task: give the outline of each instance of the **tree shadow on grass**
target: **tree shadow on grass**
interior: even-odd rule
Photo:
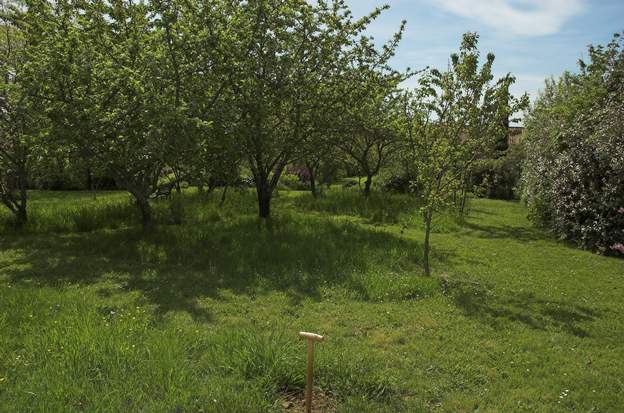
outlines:
[[[523,292],[515,294],[506,293],[502,294],[495,293],[492,289],[480,283],[471,281],[444,279],[442,283],[445,294],[451,297],[455,305],[462,310],[467,316],[475,318],[490,325],[495,328],[504,328],[505,322],[517,322],[537,330],[546,330],[552,328],[560,329],[577,337],[589,337],[588,331],[582,327],[583,323],[591,322],[601,315],[599,311],[583,306],[561,301],[542,299],[529,292]]]
[[[498,239],[512,239],[518,241],[536,241],[549,239],[548,234],[538,228],[521,226],[501,225],[487,225],[477,224],[469,222],[465,222],[463,225],[466,230],[471,231],[470,235],[481,238]]]
[[[482,215],[495,216],[499,214],[497,214],[491,210],[468,204],[467,211],[469,214],[476,215]]]
[[[421,247],[419,243],[384,232],[347,222],[338,222],[321,218],[290,218],[276,223],[271,230],[258,228],[257,219],[244,217],[232,222],[220,222],[213,224],[173,226],[161,226],[146,237],[135,229],[109,230],[79,234],[26,236],[3,243],[15,253],[1,273],[13,282],[27,282],[31,280],[44,285],[59,286],[69,283],[92,284],[110,281],[128,291],[139,291],[163,314],[172,311],[184,311],[201,320],[211,319],[206,309],[198,304],[198,299],[204,297],[221,298],[221,289],[252,296],[271,291],[283,291],[296,303],[304,299],[320,299],[324,286],[339,286],[348,290],[352,296],[366,300],[370,295],[361,275],[368,272],[383,275],[388,271],[420,271]],[[115,293],[105,287],[99,293],[104,296]]]
[[[296,198],[291,202],[298,211],[309,211],[334,215],[342,215],[362,218],[367,224],[396,224],[400,222],[402,215],[411,215],[416,216],[418,212],[418,206],[413,198],[405,195],[391,194],[382,194],[378,192],[373,192],[365,199],[361,193],[352,191],[335,191],[320,197],[315,198],[308,194]]]

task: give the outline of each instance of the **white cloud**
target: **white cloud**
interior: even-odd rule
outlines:
[[[557,33],[561,27],[569,18],[582,12],[585,0],[432,0],[435,5],[445,10],[464,17],[474,19],[501,31],[519,35],[534,36],[547,35]]]

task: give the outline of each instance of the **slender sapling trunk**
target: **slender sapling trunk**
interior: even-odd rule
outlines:
[[[432,210],[427,209],[425,213],[425,236],[423,252],[423,264],[425,275],[429,276],[431,275],[429,262],[430,246],[430,234],[431,230]]]

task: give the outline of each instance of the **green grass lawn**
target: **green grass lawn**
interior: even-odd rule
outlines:
[[[314,201],[308,194],[282,191],[273,204],[274,218],[270,226],[258,224],[252,193],[233,193],[221,209],[217,193],[210,200],[194,194],[156,204],[157,229],[147,237],[139,233],[138,216],[126,193],[32,193],[31,222],[19,235],[12,230],[5,210],[0,215],[0,412],[279,412],[291,396],[299,397],[305,385],[305,343],[296,336],[303,329],[327,336],[317,349],[315,381],[333,412],[517,412],[622,412],[624,400],[624,260],[599,256],[558,242],[528,223],[525,209],[518,203],[474,199],[464,224],[446,216],[438,217],[432,237],[434,277],[423,277],[421,265],[422,228],[410,199],[397,195],[388,200],[375,196],[366,203],[356,192],[337,189]]]

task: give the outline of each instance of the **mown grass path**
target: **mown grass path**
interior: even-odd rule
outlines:
[[[316,381],[337,411],[532,412],[571,411],[619,412],[624,404],[624,261],[580,251],[555,240],[528,224],[523,206],[513,202],[473,200],[469,217],[462,225],[447,217],[439,218],[432,239],[434,277],[422,277],[419,263],[422,231],[409,200],[398,196],[365,204],[355,193],[331,192],[318,202],[303,194],[283,192],[273,208],[278,213],[271,227],[259,226],[254,216],[254,200],[247,194],[233,195],[221,210],[215,202],[188,195],[176,206],[163,202],[156,207],[160,228],[146,238],[137,231],[135,211],[122,194],[99,194],[97,199],[81,194],[35,194],[33,222],[22,235],[3,229],[0,245],[0,411],[23,412],[154,412],[248,412],[281,411],[283,394],[298,393],[304,388],[305,344],[295,336],[299,330],[312,330],[328,337],[317,351]]]

